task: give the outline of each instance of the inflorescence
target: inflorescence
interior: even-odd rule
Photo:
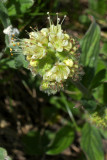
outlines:
[[[28,33],[29,35],[29,39],[14,39],[14,34],[12,38],[13,44],[13,48],[10,48],[11,56],[15,52],[26,55],[26,59],[29,63],[28,67],[31,71],[34,76],[38,75],[40,76],[42,80],[41,84],[40,89],[41,90],[49,94],[54,94],[59,91],[64,89],[64,87],[68,79],[72,78],[71,79],[75,81],[79,79],[80,75],[82,75],[83,71],[82,67],[79,63],[80,54],[79,51],[79,44],[74,38],[69,36],[66,32],[62,30],[61,26],[66,16],[64,16],[64,18],[60,24],[60,18],[58,17],[58,13],[56,13],[57,15],[57,23],[58,24],[54,25],[50,17],[49,12],[47,12],[50,26],[49,28],[44,28],[39,31],[31,27],[32,31],[32,32]],[[18,49],[14,49],[14,46],[18,45]]]

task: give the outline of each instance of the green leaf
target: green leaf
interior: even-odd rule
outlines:
[[[106,81],[103,85],[103,100],[106,105],[107,103],[107,83]]]
[[[6,69],[11,68],[16,69],[15,65],[15,61],[11,58],[3,58],[5,59],[1,59],[0,62],[0,69]]]
[[[11,26],[11,24],[8,14],[7,10],[5,6],[1,1],[0,4],[0,18],[2,23],[4,27],[5,28],[7,28],[10,24]]]
[[[29,133],[22,138],[22,140],[24,144],[24,149],[27,154],[32,155],[40,155],[44,154],[44,153],[49,142],[49,140],[47,134],[43,133],[45,134],[42,135],[41,136],[39,131],[30,131]]]
[[[9,0],[7,4],[8,10],[8,11],[9,16],[14,16],[22,14],[28,11],[29,8],[34,4],[34,0],[16,0],[12,1],[14,0]]]
[[[87,15],[83,14],[79,16],[79,21],[83,24],[89,23],[90,21]]]
[[[101,137],[99,132],[95,127],[90,125],[90,124],[87,123],[83,128],[82,132],[81,145],[82,148],[86,154],[88,156],[89,160],[104,160],[104,155],[102,145]]]
[[[100,29],[98,25],[96,23],[94,19],[92,23],[90,26],[90,27],[83,38],[80,42],[82,50],[81,61],[84,66],[87,66],[92,67],[96,66],[98,54],[99,53],[99,49],[100,33]]]
[[[8,67],[11,68],[16,69],[22,67],[27,68],[28,67],[28,63],[25,59],[25,56],[22,54],[14,54],[14,56],[9,58],[5,58],[0,60],[0,68],[3,69],[8,69]]]
[[[88,0],[90,10],[94,12],[95,14],[96,12],[100,14],[100,15],[104,15],[106,13],[107,9],[107,4],[105,0],[100,0],[102,1],[98,0]]]
[[[1,1],[0,4],[0,19],[2,23],[4,28],[6,28],[11,25],[11,21],[10,21],[7,10],[5,6]],[[8,35],[5,35],[5,42],[8,47],[9,42],[9,38]]]
[[[52,143],[47,150],[47,152],[46,153],[50,155],[53,155],[61,153],[63,151],[71,145],[74,139],[74,132],[70,126],[65,126],[61,128],[56,134],[54,139]]]
[[[107,42],[105,42],[102,47],[100,51],[101,53],[106,54],[107,54]]]
[[[107,129],[100,129],[100,133],[103,138],[106,139],[107,139]]]
[[[93,100],[87,100],[83,99],[85,100],[81,100],[81,102],[83,106],[87,111],[88,109],[88,112],[93,112],[97,107],[97,103]]]
[[[5,159],[9,160],[13,160],[7,155],[7,151],[3,148],[0,147],[0,160],[5,160]]]
[[[22,67],[27,68],[28,67],[28,63],[25,59],[25,56],[22,54],[16,54],[15,56],[14,54],[15,67],[18,68]]]
[[[93,78],[95,73],[96,65],[97,67],[97,61],[99,52],[100,42],[99,44],[100,40],[100,29],[98,25],[96,23],[94,19],[93,20],[93,21],[91,25],[90,26],[90,27],[83,38],[80,42],[81,47],[82,51],[81,58],[81,63],[83,64],[84,68],[85,74],[83,78],[83,82],[85,86],[89,87],[89,85]]]
[[[98,2],[97,1],[89,0],[88,0],[89,8],[93,10],[96,10],[97,8],[97,4]]]
[[[99,86],[104,80],[106,76],[106,69],[103,69],[99,71],[95,76],[91,83],[90,89],[93,89]]]
[[[102,60],[100,56],[98,59],[97,69],[96,67],[96,73],[97,73],[102,70],[106,68],[106,65],[103,59]]]

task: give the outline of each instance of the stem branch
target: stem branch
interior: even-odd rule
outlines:
[[[72,81],[73,84],[83,93],[85,97],[89,98],[93,97],[92,96],[86,87],[81,84],[80,82],[76,82]]]

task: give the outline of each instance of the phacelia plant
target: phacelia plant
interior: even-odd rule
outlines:
[[[77,41],[72,37],[71,37],[66,33],[67,32],[62,30],[61,26],[66,16],[64,16],[64,18],[60,24],[60,18],[58,18],[58,12],[57,15],[57,24],[55,25],[53,24],[48,11],[48,17],[50,25],[50,27],[41,29],[40,31],[32,29],[33,31],[29,33],[29,39],[22,39],[14,41],[13,47],[14,46],[18,43],[19,47],[17,51],[26,56],[26,59],[29,63],[29,68],[34,76],[38,75],[42,78],[40,89],[41,90],[49,94],[54,94],[59,91],[64,89],[64,87],[67,81],[67,79],[77,80],[79,79],[79,75],[83,74],[82,67],[79,63],[79,59],[80,55],[79,50],[79,45]],[[10,48],[10,51],[14,51],[16,52],[14,49]]]

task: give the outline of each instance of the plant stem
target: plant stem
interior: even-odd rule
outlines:
[[[79,82],[72,81],[73,84],[83,93],[85,97],[89,98],[93,97],[92,96],[86,87]]]
[[[65,104],[67,110],[70,118],[73,123],[77,132],[79,129],[73,115],[72,112],[67,104]]]
[[[61,95],[63,98],[62,97],[63,101],[63,104],[64,102],[65,106],[70,118],[73,123],[76,130],[77,131],[79,131],[79,128],[75,120],[71,110],[69,107],[68,103],[63,93],[61,93]]]

